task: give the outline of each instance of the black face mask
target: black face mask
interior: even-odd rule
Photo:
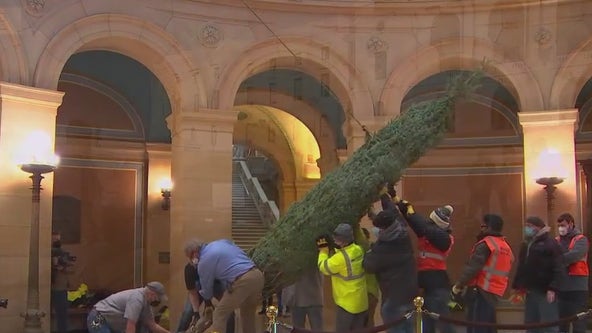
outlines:
[[[156,301],[152,301],[148,304],[150,304],[150,306],[154,307],[159,306],[161,302],[159,301],[161,300],[154,300]]]
[[[52,247],[56,248],[60,248],[61,246],[61,241],[57,240],[59,241],[55,241],[52,243]]]

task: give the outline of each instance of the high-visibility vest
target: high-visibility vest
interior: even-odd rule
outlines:
[[[318,265],[319,269],[322,274],[331,276],[333,298],[336,304],[351,314],[357,314],[368,310],[368,300],[366,276],[362,264],[365,252],[359,245],[353,243],[343,248],[336,250],[335,254],[329,257],[328,253],[324,251],[320,251],[318,257]]]
[[[451,235],[449,235],[451,243],[449,247],[446,251],[442,251],[437,248],[430,243],[426,237],[420,237],[418,240],[418,258],[417,262],[419,271],[436,270],[447,270],[446,261],[447,257],[451,250],[454,243],[454,237]]]
[[[490,251],[490,255],[487,260],[483,268],[478,272],[476,276],[468,285],[477,286],[483,290],[502,297],[505,292],[508,284],[509,277],[509,273],[511,269],[514,258],[511,248],[504,237],[487,236],[475,244],[472,251],[473,254],[477,245],[483,242],[487,245]]]
[[[573,276],[589,276],[589,269],[587,260],[588,258],[587,252],[583,258],[573,263],[568,266],[568,275]],[[568,247],[568,250],[572,250],[574,247],[576,242],[581,239],[585,237],[584,235],[580,234],[572,238]],[[557,242],[560,242],[560,237],[556,237]]]

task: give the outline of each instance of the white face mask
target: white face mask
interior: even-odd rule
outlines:
[[[191,261],[193,265],[197,265],[199,261],[199,259],[197,258],[193,258]]]
[[[563,226],[559,226],[558,228],[558,232],[560,236],[565,236],[568,232],[568,228]]]

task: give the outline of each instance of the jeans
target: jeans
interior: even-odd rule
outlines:
[[[448,288],[437,288],[435,289],[427,289],[424,293],[424,306],[426,310],[446,316],[450,314],[448,303],[450,299],[450,292]],[[423,316],[423,333],[434,333],[436,330],[436,326],[438,326],[440,333],[455,333],[455,329],[451,324],[440,321],[437,322],[427,316]]]
[[[67,290],[51,290],[51,299],[50,301],[52,310],[54,311],[55,318],[57,323],[56,328],[59,333],[68,333],[68,313],[69,303],[67,297]]]
[[[192,305],[188,299],[185,304],[183,311],[180,318],[178,326],[176,332],[178,333],[186,331],[189,327],[191,323],[193,314],[193,309]],[[233,311],[229,317],[227,322],[226,333],[234,333],[235,329],[235,315]],[[195,320],[199,319],[199,313],[197,319]]]
[[[294,327],[299,328],[305,328],[306,317],[308,317],[309,324],[311,330],[316,331],[322,331],[323,327],[322,306],[315,306],[301,307],[295,306],[291,308],[292,323]]]
[[[89,313],[87,317],[87,328],[89,333],[113,333],[109,326],[108,325],[95,309],[92,309]]]
[[[470,304],[468,304],[467,315],[467,320],[471,322],[477,322],[496,323],[496,312],[495,305],[490,303],[481,293],[481,291],[474,290],[474,291],[469,290],[472,294]],[[495,328],[491,327],[481,327],[474,326],[470,327],[467,327],[467,333],[494,333],[498,331]]]
[[[409,304],[403,305],[399,305],[393,304],[389,299],[385,299],[381,307],[381,315],[385,324],[399,319],[405,315],[414,308]],[[414,327],[412,319],[405,319],[404,321],[398,324],[387,329],[386,333],[414,333]]]
[[[588,308],[588,291],[564,291],[558,293],[558,299],[559,317],[564,318],[581,312],[585,312]],[[582,319],[571,323],[573,329],[573,333],[586,333],[587,319]],[[569,332],[570,323],[565,323],[560,326],[560,332]]]
[[[557,301],[549,303],[546,298],[546,292],[529,290],[526,295],[525,302],[524,324],[548,322],[559,320],[558,305]],[[527,330],[527,333],[557,333],[559,330],[558,326],[549,327],[532,329]]]

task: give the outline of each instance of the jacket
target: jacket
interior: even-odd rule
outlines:
[[[562,280],[564,276],[564,267],[562,263],[562,255],[560,247],[554,239],[549,235],[549,227],[545,227],[538,232],[531,240],[523,242],[520,249],[516,274],[512,286],[513,289],[522,289],[538,291],[543,293],[549,290],[558,291]]]
[[[370,250],[365,254],[363,265],[365,270],[376,275],[381,293],[383,304],[387,298],[394,306],[404,306],[410,304],[414,298],[418,293],[417,272],[413,246],[408,234],[405,222],[402,220],[398,220],[389,227],[380,231],[377,241],[372,246]]]
[[[363,249],[354,242],[341,249],[337,249],[335,253],[331,256],[326,252],[320,251],[318,257],[318,266],[321,273],[331,276],[333,297],[336,304],[351,314],[357,314],[368,310],[368,299],[365,273],[362,267],[362,262],[364,255]]]
[[[570,266],[586,257],[588,252],[589,242],[585,236],[574,242],[572,247],[571,245],[574,238],[583,234],[578,230],[573,228],[567,235],[559,237],[559,242],[562,253],[562,259],[565,267],[565,271],[569,273]],[[568,275],[564,277],[563,282],[560,287],[561,291],[588,291],[588,275]]]
[[[449,230],[443,229],[431,221],[416,213],[407,215],[406,218],[410,226],[418,238],[418,250],[419,254],[418,263],[418,279],[419,287],[427,290],[441,288],[450,288],[450,280],[446,268],[446,260],[443,260],[444,267],[437,269],[428,268],[430,259],[422,255],[422,253],[429,252],[438,253],[446,258],[453,245],[453,240]]]

